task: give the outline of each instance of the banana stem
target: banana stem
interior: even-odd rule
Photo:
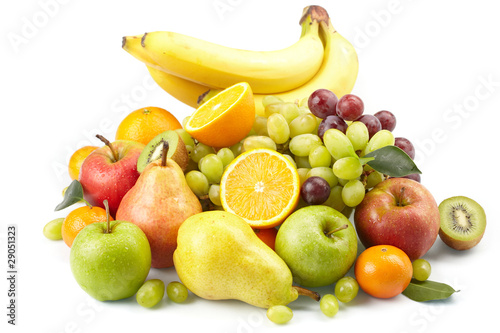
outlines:
[[[313,21],[322,22],[320,21],[328,22],[329,20],[329,16],[327,12],[323,7],[315,5],[311,5],[304,8],[302,16],[299,22],[300,26],[306,20],[310,17],[310,20]]]
[[[319,301],[321,297],[320,294],[314,291],[297,286],[292,286],[292,288],[296,289],[299,295],[307,296],[311,298],[316,301]]]

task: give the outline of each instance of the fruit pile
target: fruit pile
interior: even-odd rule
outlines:
[[[49,222],[43,230],[48,239],[62,239],[71,250],[70,263],[74,277],[83,290],[98,300],[116,300],[136,296],[137,302],[144,307],[153,307],[163,299],[165,291],[174,302],[183,302],[190,292],[204,299],[237,299],[266,310],[270,321],[286,324],[294,315],[288,304],[302,294],[320,302],[319,307],[326,316],[334,317],[339,309],[339,302],[352,302],[360,289],[376,298],[390,298],[402,294],[417,302],[448,298],[456,291],[448,285],[428,280],[432,268],[423,257],[439,236],[447,245],[458,250],[470,249],[480,241],[485,230],[486,216],[481,206],[471,199],[461,196],[446,199],[438,206],[432,195],[420,182],[420,171],[413,161],[415,150],[409,139],[393,136],[397,117],[387,110],[366,114],[362,98],[351,93],[358,71],[356,54],[350,43],[333,28],[325,10],[317,5],[305,8],[301,21],[302,33],[298,42],[287,49],[265,53],[230,49],[170,32],[158,32],[123,38],[123,48],[144,63],[157,83],[176,98],[197,109],[180,122],[164,108],[148,107],[133,111],[119,124],[114,143],[98,135],[104,146],[84,147],[75,152],[69,162],[68,171],[73,181],[64,192],[64,199],[55,209],[60,210],[77,203],[81,205],[66,216]],[[146,280],[150,270],[175,266],[180,281]],[[332,285],[331,294],[319,295],[313,288]],[[358,257],[358,237],[365,248]]]

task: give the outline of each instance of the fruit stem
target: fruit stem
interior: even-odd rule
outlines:
[[[402,187],[400,191],[400,197],[399,195],[397,206],[400,207],[404,206],[402,201],[404,193],[405,187]]]
[[[106,138],[99,134],[97,134],[96,137],[100,140],[107,146],[109,147],[112,153],[114,160],[114,162],[117,162],[119,160],[118,155],[116,151],[113,147],[112,145]]]
[[[316,301],[319,301],[321,297],[320,294],[314,291],[297,286],[292,286],[292,288],[296,289],[299,295],[307,296],[311,298]]]
[[[348,228],[348,224],[345,224],[327,233],[326,235],[328,238],[331,234],[332,235],[337,232]]]
[[[169,148],[169,144],[168,141],[163,141],[162,157],[161,166],[164,167],[167,165],[167,156]]]
[[[104,207],[105,205],[107,223],[106,228],[104,232],[105,234],[111,233],[110,224],[110,220],[109,207],[108,202],[106,199],[103,201]]]
[[[312,5],[304,8],[302,16],[299,22],[300,26],[310,15],[310,20],[312,21],[316,21],[321,22],[319,21],[328,22],[329,20],[329,16],[327,12],[323,7],[316,5]]]

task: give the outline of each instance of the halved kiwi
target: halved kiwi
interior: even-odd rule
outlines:
[[[143,150],[138,159],[137,166],[138,173],[141,173],[149,163],[162,157],[163,142],[169,142],[169,147],[167,157],[175,161],[181,168],[184,172],[188,164],[189,156],[184,142],[181,138],[178,133],[173,130],[168,130],[159,134],[150,141]]]
[[[455,196],[445,200],[439,205],[440,217],[440,228],[439,235],[445,244],[456,250],[466,250],[471,248],[478,244],[482,238],[485,231],[486,223],[486,216],[484,210],[476,201],[464,196]]]

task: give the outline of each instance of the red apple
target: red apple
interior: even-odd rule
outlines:
[[[406,252],[412,261],[422,257],[432,246],[437,238],[440,227],[440,217],[437,204],[433,196],[423,185],[416,181],[404,178],[391,178],[380,183],[365,195],[365,199],[355,208],[354,220],[359,239],[365,247],[377,245],[393,245]]]
[[[100,136],[97,136],[107,145],[94,150],[84,161],[80,169],[79,180],[82,186],[84,193],[84,197],[91,205],[103,207],[103,201],[108,199],[110,215],[114,217],[121,201],[123,197],[136,182],[139,176],[137,169],[137,161],[145,145],[141,143],[127,140],[118,140],[112,143]]]

